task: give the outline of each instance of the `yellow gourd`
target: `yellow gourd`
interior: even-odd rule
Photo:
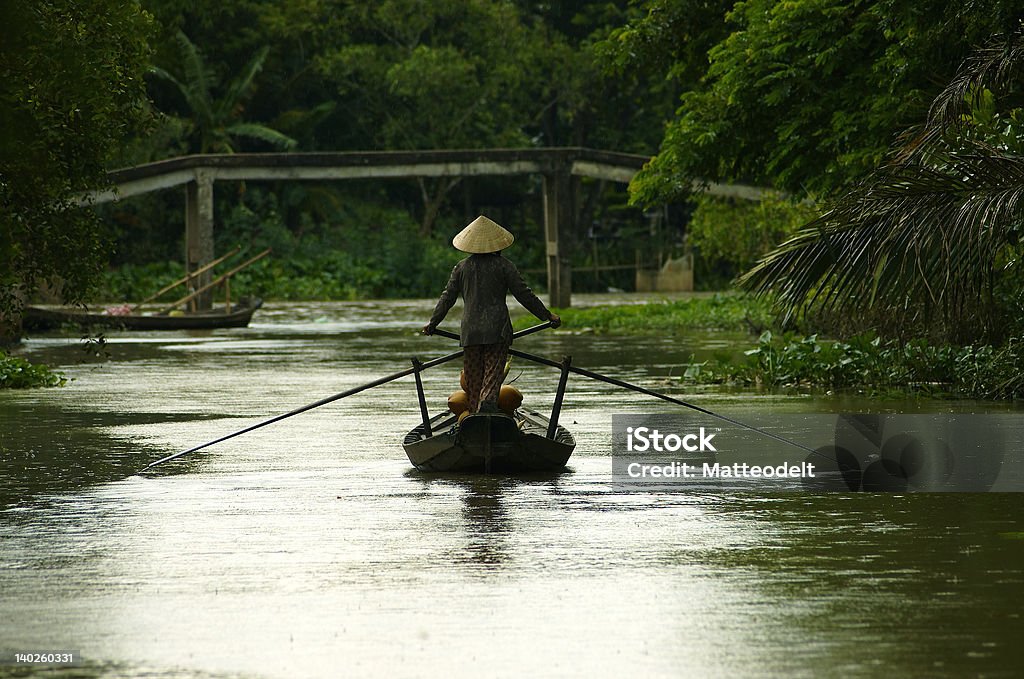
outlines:
[[[513,386],[505,385],[501,387],[498,398],[498,406],[502,411],[511,416],[514,412],[523,402],[523,396],[521,392]]]
[[[468,411],[469,407],[469,397],[465,390],[457,390],[450,395],[448,399],[448,408],[453,414],[458,415]]]

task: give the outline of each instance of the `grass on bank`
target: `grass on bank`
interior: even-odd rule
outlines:
[[[773,326],[775,315],[768,301],[738,294],[726,293],[707,297],[657,301],[639,304],[613,305],[558,310],[567,330],[589,329],[596,333],[619,334],[674,334],[691,329],[758,332]],[[532,316],[518,318],[514,324],[517,331],[537,323]]]
[[[1024,397],[1024,341],[1015,338],[1000,348],[986,345],[956,347],[933,345],[922,339],[900,342],[869,335],[860,335],[841,341],[822,340],[816,335],[797,337],[788,334],[779,338],[766,330],[752,349],[745,351],[739,363],[721,359],[689,364],[682,380],[700,384],[721,384],[769,389],[816,389],[834,392],[859,392],[876,396],[893,395],[914,395],[979,399],[1012,400]]]
[[[682,378],[685,383],[726,385],[760,389],[866,393],[873,396],[908,396],[1009,400],[1024,398],[1024,340],[1015,337],[1002,346],[984,345],[953,346],[933,344],[922,338],[904,342],[864,333],[840,340],[825,339],[816,334],[800,335],[779,332],[770,302],[738,294],[721,294],[712,297],[628,305],[568,309],[560,311],[567,330],[591,329],[595,332],[622,335],[654,333],[672,335],[684,330],[701,329],[751,332],[753,347],[732,358],[720,357],[687,365]],[[516,330],[536,323],[532,317],[517,319]]]

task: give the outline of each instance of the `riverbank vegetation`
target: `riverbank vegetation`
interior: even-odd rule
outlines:
[[[563,332],[590,332],[623,336],[649,334],[670,336],[704,330],[749,334],[752,347],[735,355],[719,351],[712,358],[683,365],[682,383],[750,388],[766,391],[850,393],[902,397],[913,395],[929,397],[1009,400],[1024,398],[1024,342],[1014,338],[1001,345],[985,344],[958,345],[934,343],[922,338],[900,340],[871,333],[853,334],[841,340],[807,332],[806,319],[797,327],[784,325],[772,300],[734,293],[701,297],[630,304],[626,303],[559,310],[564,323]],[[515,329],[520,330],[537,323],[531,315],[516,318]]]
[[[779,337],[766,330],[755,345],[737,360],[718,358],[688,365],[682,380],[687,383],[728,385],[773,390],[860,393],[876,396],[895,395],[982,399],[1024,399],[1024,374],[1020,370],[1024,356],[1024,342],[1014,339],[1001,346],[983,345],[933,345],[923,338],[904,342],[867,335],[857,335],[841,341],[829,340],[814,335],[799,337],[789,334]]]
[[[634,334],[657,334],[669,336],[694,330],[719,330],[757,334],[775,323],[775,316],[770,301],[732,293],[682,299],[656,301],[564,309],[559,310],[566,331],[627,335]],[[516,318],[515,329],[520,330],[538,322],[531,316]]]
[[[807,321],[841,339],[823,343],[815,336],[775,340],[766,335],[740,365],[691,365],[690,378],[772,387],[809,384],[825,388],[922,389],[981,398],[1020,398],[1023,286],[1020,224],[1024,218],[1024,110],[1020,103],[1019,77],[1024,68],[1024,36],[1016,4],[992,1],[970,8],[925,2],[945,24],[934,24],[915,8],[891,2],[815,3],[761,1],[738,4],[729,15],[735,29],[711,49],[702,87],[683,94],[679,115],[670,125],[657,158],[632,182],[634,201],[650,205],[690,192],[692,182],[754,179],[799,196],[821,196],[821,212],[775,246],[737,280],[741,287],[775,300],[785,320]],[[626,39],[672,34],[685,24],[686,1],[664,0],[654,3],[663,10],[623,30]],[[959,51],[957,71],[942,79],[946,86],[930,93],[921,76],[936,75],[924,55],[945,59]],[[640,51],[640,64],[664,65]],[[902,34],[906,38],[886,45],[886,39]]]
[[[567,325],[603,332],[672,332],[681,327],[763,330],[796,330],[815,339],[792,337],[779,354],[858,363],[836,347],[851,346],[895,360],[898,347],[929,346],[942,366],[946,351],[1008,368],[1023,334],[1024,113],[1019,86],[1024,57],[1019,1],[981,0],[972,3],[820,0],[657,0],[572,3],[309,0],[301,3],[237,0],[209,3],[40,0],[8,20],[0,41],[5,138],[0,161],[0,340],[16,335],[17,312],[37,283],[47,281],[63,300],[139,301],[182,272],[184,198],[180,191],[152,193],[87,210],[72,204],[79,192],[108,188],[105,170],[194,153],[584,146],[654,156],[627,188],[609,181],[572,180],[572,235],[561,247],[572,258],[574,291],[631,290],[635,277],[627,267],[692,254],[697,289],[743,288],[771,303],[732,299],[565,312]],[[542,286],[545,260],[540,178],[464,177],[362,182],[216,182],[214,202],[216,251],[273,249],[273,257],[238,275],[231,292],[273,299],[340,299],[434,296],[459,255],[448,246],[452,234],[481,212],[515,230],[518,239],[510,255],[536,289]],[[697,189],[714,184],[760,186],[757,200],[708,196]],[[950,372],[906,380],[955,385]],[[747,379],[722,367],[717,374],[738,384]],[[1015,394],[995,386],[965,393]],[[768,374],[749,383],[777,384]]]
[[[0,349],[0,389],[10,388],[15,389],[24,388],[64,386],[67,382],[67,378],[61,373],[53,370],[44,364],[33,364],[23,358],[10,355]]]
[[[702,290],[724,290],[730,288],[734,279],[749,270],[758,260],[775,246],[793,236],[802,226],[820,215],[820,210],[809,196],[800,200],[777,191],[766,191],[758,201],[716,197],[706,194],[693,197],[694,210],[687,228],[687,238],[695,259],[695,285]]]

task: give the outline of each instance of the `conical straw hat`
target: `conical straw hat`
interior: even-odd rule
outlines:
[[[510,232],[488,218],[481,215],[454,237],[453,244],[456,249],[470,254],[488,253],[500,251],[510,246],[514,242],[514,237]]]

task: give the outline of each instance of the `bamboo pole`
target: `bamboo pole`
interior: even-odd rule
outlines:
[[[218,285],[226,279],[268,255],[272,250],[269,248],[259,254],[234,268],[219,277],[210,283],[196,290],[188,295],[165,307],[160,309],[158,313],[166,313],[194,299],[203,293]]]
[[[133,312],[140,308],[144,305],[156,299],[167,292],[180,285],[187,282],[193,277],[206,271],[214,267],[238,253],[241,249],[240,245],[232,251],[194,271],[166,286],[146,299],[131,307]]]

